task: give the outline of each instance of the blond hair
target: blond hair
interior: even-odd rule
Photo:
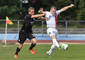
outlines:
[[[29,7],[28,9],[29,13],[32,9],[33,10],[35,9],[33,7]]]

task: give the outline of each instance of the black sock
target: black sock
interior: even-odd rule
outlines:
[[[29,50],[33,49],[33,46],[34,48],[36,44],[34,44],[32,43],[29,49],[31,49]]]
[[[20,51],[22,49],[17,47],[15,55],[16,53],[17,55]]]

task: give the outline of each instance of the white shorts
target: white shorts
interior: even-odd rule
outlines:
[[[47,31],[47,33],[50,37],[54,35],[55,35],[57,39],[58,37],[58,30],[55,28],[48,28]]]

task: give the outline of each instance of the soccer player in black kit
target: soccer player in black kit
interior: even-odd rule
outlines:
[[[36,53],[33,51],[33,47],[35,47],[36,43],[36,38],[31,34],[33,33],[32,30],[32,26],[31,22],[33,21],[33,18],[36,18],[44,16],[44,14],[38,14],[34,15],[34,8],[33,7],[29,7],[28,9],[28,13],[24,18],[24,23],[19,33],[19,38],[18,42],[19,44],[19,48],[18,46],[14,55],[14,58],[18,59],[16,58],[18,58],[18,54],[23,46],[23,44],[28,37],[30,41],[31,39],[31,45],[29,49],[32,54],[34,55]]]

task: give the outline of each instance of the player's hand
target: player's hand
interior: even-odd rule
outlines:
[[[40,8],[38,11],[38,13],[42,13],[43,12],[43,8]]]
[[[75,6],[73,5],[75,4],[70,4],[69,6],[70,8]]]

